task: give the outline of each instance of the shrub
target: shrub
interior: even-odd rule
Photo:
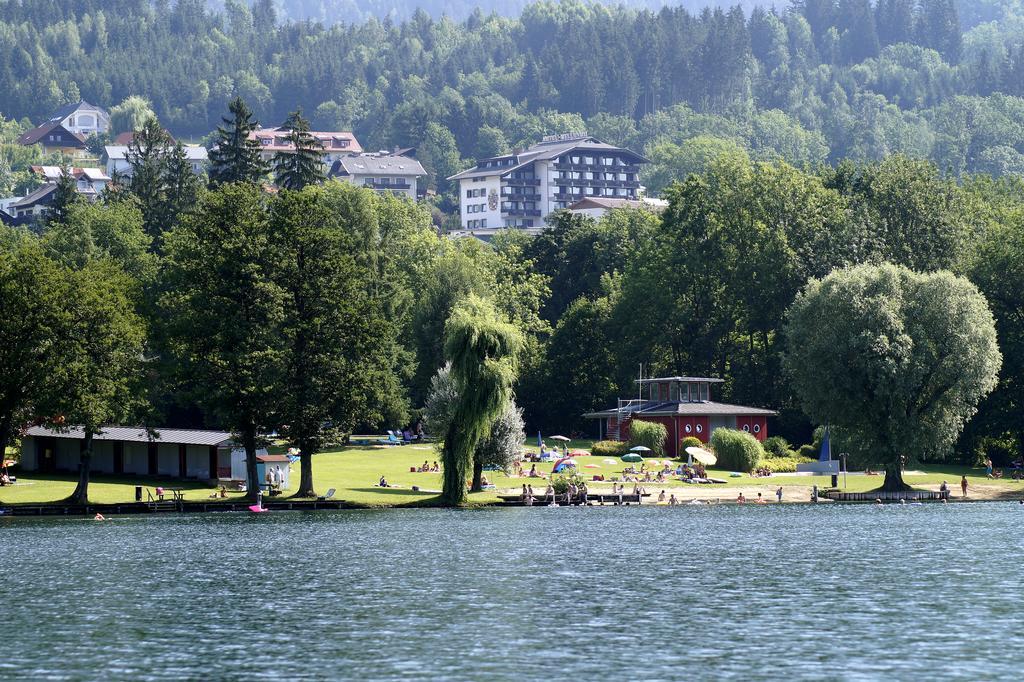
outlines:
[[[815,447],[813,444],[807,444],[800,447],[797,452],[798,457],[811,460],[816,460],[818,457],[820,449]]]
[[[664,447],[667,437],[667,430],[665,426],[659,423],[636,420],[632,420],[630,427],[630,446],[644,446],[650,449],[653,456],[664,456]]]
[[[687,436],[680,441],[678,454],[680,458],[687,459],[686,448],[691,447],[703,447],[703,442],[698,438],[694,436]]]
[[[712,433],[711,445],[718,459],[718,465],[723,468],[736,471],[751,472],[757,467],[764,454],[763,446],[755,437],[748,433],[732,429],[718,428]]]
[[[794,457],[767,457],[760,462],[759,467],[763,467],[768,469],[773,473],[789,473],[797,471],[797,464],[801,461]]]
[[[596,442],[591,446],[591,452],[593,456],[604,457],[620,457],[627,452],[629,446],[627,443],[618,441],[605,440]]]
[[[790,445],[786,439],[780,436],[773,436],[766,439],[763,445],[766,455],[771,458],[785,458],[792,457],[795,453],[792,452]]]

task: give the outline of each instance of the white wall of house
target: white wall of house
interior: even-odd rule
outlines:
[[[63,119],[61,123],[67,130],[87,136],[96,133],[106,132],[109,127],[109,120],[105,117],[97,112],[93,111],[84,111],[82,112],[75,112]]]
[[[370,188],[376,191],[383,192],[387,192],[402,196],[407,196],[411,199],[415,200],[417,195],[417,178],[412,176],[377,175],[363,174],[351,174],[342,178],[359,187],[367,186],[367,181],[371,182]],[[381,186],[383,179],[387,179],[388,183],[394,184],[405,183],[409,185],[409,189],[391,189]]]
[[[482,178],[468,178],[460,180],[460,221],[463,229],[495,229],[503,227],[500,209],[501,202],[500,191],[500,176],[495,175]],[[467,191],[479,193],[482,189],[482,196],[467,197]],[[491,201],[492,191],[497,198],[492,210]],[[471,206],[478,209],[471,210]],[[483,225],[480,221],[487,221]]]

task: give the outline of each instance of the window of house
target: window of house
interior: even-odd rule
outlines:
[[[759,434],[761,431],[761,425],[759,424],[754,424],[753,429],[754,434]]]
[[[480,227],[482,228],[486,228],[487,226],[487,220],[485,219],[481,219],[480,222]]]
[[[701,401],[705,401],[705,402],[709,400],[709,385],[706,383],[702,383],[700,386],[700,391]]]
[[[699,435],[701,432],[702,434],[703,428],[702,424],[697,423],[695,429],[696,427],[696,431]]]
[[[669,396],[669,400],[674,402],[679,400],[678,384],[674,382],[670,383]]]
[[[586,156],[585,158],[584,156],[584,164],[589,165],[593,165],[594,163],[594,157],[590,156]]]

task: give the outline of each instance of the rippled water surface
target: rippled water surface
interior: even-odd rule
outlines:
[[[0,623],[4,639],[0,678],[132,679],[645,679],[744,678],[859,679],[932,677],[1018,678],[1024,611],[1020,604],[1023,506],[999,503],[913,506],[602,508],[537,508],[460,511],[422,510],[119,517],[105,523],[74,519],[0,519]]]

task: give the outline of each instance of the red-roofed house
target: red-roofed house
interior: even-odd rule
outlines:
[[[318,139],[323,146],[324,165],[328,168],[342,157],[352,154],[358,154],[362,152],[362,148],[352,132],[343,131],[331,132],[311,131],[311,135]],[[260,145],[262,158],[266,161],[272,161],[277,152],[293,151],[294,147],[287,140],[288,130],[283,128],[267,128],[258,130],[250,134],[250,138],[258,141]]]

